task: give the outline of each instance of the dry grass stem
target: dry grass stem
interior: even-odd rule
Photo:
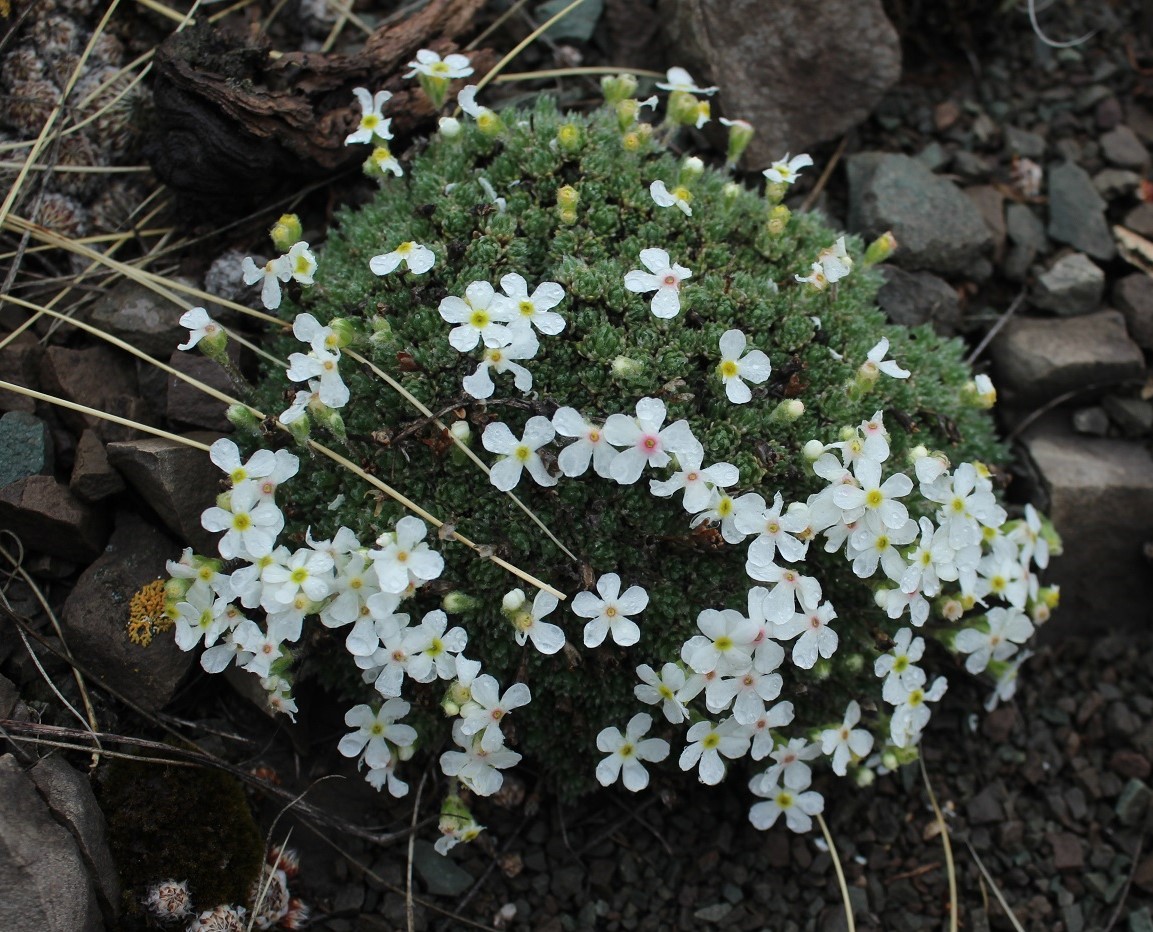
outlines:
[[[825,838],[842,896],[847,932],[855,932],[855,922],[852,905],[845,877],[835,844],[826,822],[821,814],[817,813],[815,817]]]
[[[919,756],[918,760],[923,780],[940,832],[944,851],[949,892],[949,926],[950,932],[957,932],[959,917],[959,907],[957,891],[957,879],[951,844],[950,836],[944,816],[939,806],[925,767],[923,756]]]

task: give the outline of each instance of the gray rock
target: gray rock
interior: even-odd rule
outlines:
[[[1066,162],[1052,168],[1049,173],[1048,185],[1049,203],[1049,220],[1048,233],[1053,239],[1069,245],[1097,259],[1108,260],[1115,256],[1115,246],[1105,215],[1106,204],[1095,188],[1089,175],[1076,164]]]
[[[1100,145],[1106,161],[1117,167],[1142,172],[1150,163],[1149,153],[1136,134],[1130,127],[1123,124],[1100,136]]]
[[[1126,123],[1145,144],[1153,145],[1153,112],[1147,109],[1133,99],[1128,99],[1125,110]]]
[[[182,543],[192,546],[200,553],[215,554],[218,536],[205,531],[200,524],[200,514],[214,504],[222,474],[209,460],[207,453],[174,441],[160,438],[149,439],[110,443],[106,448],[109,461],[157,513],[164,523]],[[218,435],[193,432],[189,436],[210,444]]]
[[[32,333],[24,332],[0,349],[0,380],[23,386],[34,390],[39,389],[39,361],[42,354],[42,348]],[[0,411],[20,411],[31,413],[35,410],[36,402],[31,398],[6,390],[0,390]]]
[[[1026,430],[1022,443],[1035,480],[1034,499],[1063,535],[1064,553],[1051,561],[1047,581],[1061,585],[1061,608],[1044,627],[1045,636],[1058,639],[1071,634],[1093,635],[1106,617],[1120,628],[1144,630],[1153,598],[1153,579],[1141,551],[1150,534],[1149,516],[1153,513],[1153,460],[1139,442],[1078,436],[1056,422],[1045,422]],[[1092,574],[1084,571],[1086,565],[1094,567]]]
[[[1072,424],[1075,431],[1080,434],[1102,437],[1107,436],[1111,423],[1109,417],[1104,408],[1096,405],[1076,409],[1072,415]]]
[[[106,552],[83,573],[64,605],[61,618],[66,640],[73,653],[83,657],[87,668],[137,704],[150,711],[158,710],[169,701],[194,660],[194,654],[181,651],[171,636],[157,636],[147,648],[130,642],[125,635],[130,597],[141,587],[166,575],[165,561],[179,557],[181,546],[139,517],[122,512]]]
[[[183,313],[184,309],[132,280],[124,280],[106,293],[93,305],[89,319],[92,324],[120,338],[153,357],[167,358],[177,345],[185,341],[188,331],[178,323]],[[192,285],[191,281],[177,278],[181,283]]]
[[[0,417],[0,488],[25,477],[42,474],[51,474],[53,465],[53,449],[50,431],[45,423],[33,415],[20,411],[11,411]]]
[[[426,840],[418,839],[414,844],[413,867],[423,881],[429,893],[434,895],[456,897],[463,893],[475,882],[475,878],[450,857],[443,856],[436,852],[434,846]]]
[[[995,381],[1007,404],[1034,405],[1044,403],[1056,396],[1092,385],[1111,385],[1142,377],[1144,370],[1144,357],[1141,350],[1128,336],[1121,313],[1111,310],[1069,318],[1049,319],[1020,317],[1008,323],[991,347],[997,370]]]
[[[1065,316],[1069,316],[1090,313],[1099,307],[1105,284],[1105,273],[1086,256],[1080,253],[1073,253],[1059,259],[1037,279],[1031,298],[1035,306]]]
[[[895,266],[886,265],[881,268],[885,283],[878,293],[877,302],[891,322],[908,326],[916,326],[927,323],[931,324],[937,333],[947,336],[956,334],[961,318],[960,303],[955,289],[943,280],[927,272],[908,272]]]
[[[183,379],[169,375],[167,387],[167,418],[172,421],[223,432],[231,431],[231,425],[225,416],[226,404],[209,395]],[[217,363],[197,353],[176,351],[170,356],[169,365],[178,371],[224,393],[235,396],[237,390],[223,368]],[[230,348],[235,350],[232,354],[234,365],[239,357],[239,348],[233,344]]]
[[[1131,912],[1128,917],[1128,932],[1153,932],[1153,914],[1148,907],[1142,907]]]
[[[1015,155],[1038,161],[1046,154],[1046,140],[1041,135],[1013,126],[1005,126],[1005,149],[1009,155]]]
[[[1147,238],[1153,238],[1153,203],[1142,203],[1128,212],[1124,220],[1124,226],[1136,233]]]
[[[1107,168],[1093,176],[1093,184],[1100,195],[1107,201],[1130,195],[1135,192],[1140,184],[1141,176],[1137,173],[1132,171],[1114,168]]]
[[[125,485],[121,476],[109,463],[103,443],[94,430],[85,430],[77,443],[72,474],[70,480],[70,488],[77,497],[86,502],[95,503],[124,490]]]
[[[976,185],[964,189],[964,193],[978,209],[992,237],[993,243],[992,260],[999,263],[1004,253],[1007,234],[1004,205],[1005,197],[1001,191],[990,185]]]
[[[1125,436],[1135,438],[1147,436],[1153,428],[1153,406],[1150,402],[1137,398],[1112,395],[1106,395],[1102,401],[1102,405],[1112,420]]]
[[[1113,289],[1113,301],[1124,316],[1130,335],[1138,345],[1145,349],[1153,349],[1153,277],[1143,273],[1136,273],[1124,277],[1117,281]]]
[[[952,165],[952,172],[963,180],[977,183],[987,181],[991,171],[990,162],[982,155],[966,150],[960,150],[954,154]]]
[[[1009,242],[1030,247],[1035,254],[1044,254],[1050,247],[1050,242],[1046,233],[1044,224],[1033,209],[1024,204],[1012,202],[1006,206],[1006,234]]]
[[[1026,282],[1037,257],[1036,252],[1033,248],[1020,244],[1012,244],[1008,249],[1001,265],[1001,273],[1009,281],[1021,284]]]
[[[1122,825],[1129,826],[1135,826],[1141,823],[1145,819],[1153,798],[1153,790],[1142,781],[1134,778],[1129,780],[1124,787],[1116,803],[1115,810],[1117,816]]]
[[[11,754],[0,756],[0,889],[5,893],[0,899],[0,930],[7,932],[101,932],[104,926],[94,889],[80,851],[68,830],[56,821],[30,778]]]
[[[688,68],[700,83],[717,84],[727,114],[748,120],[759,128],[746,154],[746,165],[760,169],[789,152],[802,152],[815,143],[834,139],[864,120],[900,75],[901,57],[899,37],[884,13],[880,0],[795,0],[789,3],[764,4],[761,0],[662,0],[659,7],[669,47],[668,58]]]
[[[950,161],[951,155],[939,142],[933,141],[913,157],[929,170],[935,172],[942,170]]]
[[[44,390],[96,409],[146,423],[153,423],[145,402],[140,398],[131,357],[105,344],[77,349],[55,346],[48,347],[41,362],[41,377]],[[126,440],[138,435],[136,431],[93,416],[61,409],[60,417],[76,434],[88,428],[95,429],[104,440]]]
[[[28,772],[48,806],[61,824],[68,828],[77,844],[94,881],[97,894],[105,911],[114,913],[118,911],[120,887],[119,877],[107,842],[105,818],[98,805],[88,778],[72,767],[60,756],[54,755],[39,760]]]
[[[953,182],[934,175],[914,160],[904,155],[869,152],[853,156],[848,163],[850,198],[848,226],[868,240],[891,229],[899,245],[892,262],[908,270],[926,270],[943,274],[968,274],[992,246],[992,237],[979,210]]]
[[[733,911],[733,904],[726,902],[721,902],[698,909],[693,914],[694,918],[709,923],[723,923],[728,915]]]
[[[78,563],[90,562],[99,555],[107,538],[107,525],[104,515],[77,499],[68,488],[50,476],[36,475],[19,480],[0,489],[0,526],[14,532],[28,549]]]

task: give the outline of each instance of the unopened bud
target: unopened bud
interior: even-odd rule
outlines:
[[[726,160],[726,165],[730,168],[735,167],[754,136],[754,127],[746,121],[740,120],[727,121],[722,118],[722,122],[728,126],[729,132]]]
[[[703,175],[705,167],[703,160],[694,156],[685,158],[680,168],[678,183],[683,185],[687,185],[698,179]]]
[[[788,184],[784,182],[780,182],[766,181],[765,196],[768,203],[774,205],[778,204],[782,201],[788,190]]]
[[[869,244],[865,251],[864,262],[865,266],[878,264],[888,259],[897,247],[897,242],[892,232],[888,231]]]
[[[727,182],[722,189],[722,200],[725,207],[730,208],[734,205],[741,194],[742,190],[742,186],[734,182]]]
[[[611,106],[615,105],[635,94],[638,86],[638,80],[634,75],[626,73],[606,76],[601,79],[601,85],[606,103]]]
[[[777,405],[769,417],[769,422],[775,424],[786,424],[794,422],[802,416],[805,410],[804,404],[798,399],[786,399]]]
[[[465,420],[457,420],[452,423],[448,429],[451,436],[457,441],[467,445],[471,441],[472,433],[470,425]]]
[[[503,124],[498,114],[487,108],[483,108],[476,118],[477,126],[481,133],[490,137],[498,135],[503,129]]]
[[[565,123],[559,129],[557,133],[556,140],[558,147],[563,151],[569,153],[574,153],[579,152],[583,144],[583,135],[578,125],[574,123]]]
[[[442,601],[442,609],[449,614],[460,614],[477,610],[480,604],[479,600],[463,592],[454,590],[446,594]]]
[[[643,137],[638,131],[631,131],[623,135],[621,139],[622,147],[629,152],[636,152],[640,150],[643,144]]]
[[[254,435],[259,435],[260,431],[261,420],[247,405],[235,403],[228,406],[225,413],[227,420],[238,430]]]
[[[558,218],[564,225],[575,225],[579,219],[577,211],[572,209],[562,209],[564,208],[558,210]]]
[[[518,612],[525,604],[527,600],[524,591],[518,588],[507,592],[502,600],[502,612],[509,615],[513,615]]]
[[[311,421],[307,414],[304,414],[287,425],[289,432],[299,445],[306,445],[310,437],[311,429]]]
[[[769,234],[775,237],[779,236],[784,233],[791,218],[791,212],[789,208],[782,204],[778,204],[771,208],[766,225],[767,230]]]
[[[674,124],[685,126],[696,126],[698,118],[698,101],[694,95],[686,91],[672,91],[669,96],[667,108],[667,119]]]
[[[459,120],[453,117],[447,116],[439,118],[438,127],[440,134],[446,138],[456,138],[460,133],[462,128]]]
[[[611,371],[613,376],[625,380],[630,380],[639,377],[644,371],[644,364],[638,360],[633,359],[622,355],[618,355],[613,360],[611,364]]]
[[[803,455],[808,462],[814,462],[827,451],[827,446],[817,439],[812,439],[805,443],[803,450]]]
[[[282,253],[288,252],[292,246],[302,239],[302,226],[299,218],[296,214],[288,213],[281,216],[268,232],[275,248]]]
[[[570,185],[565,185],[557,189],[556,196],[558,207],[563,210],[575,210],[579,203],[580,199],[580,195],[576,188]]]
[[[615,105],[615,110],[617,117],[618,128],[623,132],[629,130],[637,121],[640,110],[640,102],[634,99],[630,98],[621,101]]]
[[[360,331],[354,321],[348,318],[334,318],[327,325],[333,330],[336,342],[336,348],[342,349],[355,344],[360,335]]]

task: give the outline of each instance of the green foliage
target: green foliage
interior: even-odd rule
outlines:
[[[674,157],[641,132],[637,151],[626,150],[613,112],[563,116],[545,99],[533,111],[502,114],[506,132],[495,139],[466,126],[457,138],[436,138],[400,179],[387,179],[372,204],[341,215],[319,261],[316,283],[286,317],[306,309],[322,322],[350,317],[378,336],[361,350],[434,411],[471,422],[475,446],[485,423],[500,419],[519,436],[528,418],[568,404],[596,422],[618,411],[632,416],[638,398],[660,397],[673,420],[685,418],[706,449],[705,464],[727,460],[740,468],[739,490],[799,502],[821,487],[800,453],[807,440],[835,441],[840,431],[885,410],[897,469],[913,445],[943,450],[953,459],[998,459],[988,414],[960,401],[969,376],[959,343],[887,324],[873,301],[881,277],[861,262],[862,243],[848,239],[858,267],[826,293],[794,282],[837,237],[816,215],[796,214],[776,238],[765,231],[765,198],[748,190],[726,191],[727,177],[711,169],[693,183],[693,216],[655,206],[647,190],[654,179],[676,184],[679,167]],[[529,682],[535,700],[511,718],[520,747],[561,793],[577,793],[592,785],[596,733],[636,712],[634,667],[676,659],[702,608],[746,608],[745,547],[717,546],[708,534],[692,533],[679,500],[653,498],[647,480],[625,487],[588,473],[544,490],[524,478],[516,492],[580,560],[572,562],[471,464],[448,452],[444,438],[396,392],[345,358],[341,368],[353,400],[342,410],[351,458],[475,540],[572,596],[604,572],[649,590],[640,643],[626,650],[609,643],[593,652],[581,647],[583,623],[564,604],[548,619],[565,627],[570,647],[551,658],[518,646],[500,610],[501,596],[520,582],[457,543],[440,544],[448,565],[443,579],[417,594],[410,612],[416,620],[450,588],[479,597],[480,608],[462,619],[470,635],[467,653],[503,683]],[[566,329],[557,337],[542,336],[529,395],[517,393],[509,375],[495,375],[495,397],[480,403],[462,391],[461,379],[476,368],[480,352],[462,355],[452,348],[437,304],[479,279],[495,283],[509,272],[564,286]],[[871,677],[874,626],[892,627],[875,607],[869,586],[816,543],[805,565],[840,611],[841,649],[820,671],[782,670],[802,728],[840,719],[846,700],[863,694],[854,674],[864,653]],[[288,533],[329,536],[343,523],[369,542],[403,514],[390,499],[375,503],[362,483],[321,460],[306,460],[287,492]],[[627,292],[623,279],[648,247],[661,247],[693,273],[681,290],[682,312],[670,321],[652,316],[648,297]],[[747,405],[730,404],[716,372],[720,336],[736,327],[771,358],[774,374]],[[438,261],[426,275],[370,273],[369,259],[411,240],[431,247]],[[867,394],[849,390],[857,368],[882,336],[892,341],[890,355],[914,373],[907,381],[882,377]],[[273,412],[284,409],[287,384],[278,370],[261,384],[255,404]],[[310,656],[334,661],[342,639],[318,628]],[[580,193],[575,224],[560,217],[556,191],[567,184]],[[792,424],[769,421],[781,399],[803,400],[806,412]],[[580,127],[580,148],[549,145],[565,121]],[[613,361],[621,355],[640,363],[639,373],[614,376]],[[268,347],[283,358],[302,347],[287,336]],[[481,178],[508,202],[503,212],[490,202]],[[807,689],[819,674],[829,677],[820,690]]]
[[[206,769],[112,760],[99,790],[100,805],[108,820],[108,839],[122,884],[122,929],[127,930],[150,928],[139,900],[151,883],[171,879],[188,882],[192,900],[199,911],[223,904],[246,904],[263,862],[263,841],[248,806],[241,784],[224,772]]]

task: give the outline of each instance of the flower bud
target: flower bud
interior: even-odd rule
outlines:
[[[336,437],[343,441],[347,441],[347,434],[343,419],[339,412],[331,408],[326,407],[322,414],[318,415],[318,420]]]
[[[788,184],[784,182],[777,182],[767,181],[765,189],[765,196],[768,203],[772,205],[778,205],[783,199],[788,190]]]
[[[431,101],[434,110],[439,110],[444,104],[451,81],[447,78],[423,73],[419,73],[417,77],[420,84]]]
[[[306,445],[310,437],[311,429],[311,421],[307,414],[304,414],[287,425],[289,432],[299,445]]]
[[[465,420],[456,420],[448,428],[450,435],[457,441],[466,445],[470,443],[472,436],[471,426]]]
[[[559,129],[557,133],[556,140],[558,147],[563,151],[569,153],[574,153],[579,152],[583,145],[583,135],[580,128],[574,123],[565,123]]]
[[[730,208],[734,205],[740,196],[743,189],[742,186],[734,182],[727,182],[722,189],[722,200],[725,207]]]
[[[643,144],[643,139],[642,134],[636,131],[632,131],[624,134],[621,141],[624,149],[629,152],[635,152],[639,151]]]
[[[939,603],[938,610],[942,617],[951,622],[959,621],[963,615],[965,610],[960,600],[956,598],[948,598]]]
[[[682,185],[689,185],[703,175],[705,166],[703,160],[695,156],[691,156],[684,159],[679,171],[678,183]]]
[[[673,124],[685,126],[696,126],[698,119],[698,101],[694,95],[686,91],[672,91],[669,96],[667,108],[667,120]]]
[[[832,671],[831,663],[825,659],[820,659],[814,665],[811,671],[811,676],[818,682],[822,682],[828,679]]]
[[[259,435],[261,422],[260,418],[246,405],[239,403],[235,403],[228,406],[225,413],[227,420],[238,430],[254,435]]]
[[[817,439],[807,441],[803,448],[803,454],[805,459],[810,463],[814,462],[828,450],[827,446]]]
[[[965,385],[962,395],[964,401],[979,408],[987,410],[995,405],[997,397],[996,389],[988,375],[980,374]]]
[[[845,671],[851,674],[858,674],[864,667],[864,657],[859,653],[854,652],[846,655],[842,658],[842,665]]]
[[[459,715],[461,707],[471,699],[471,689],[459,680],[454,680],[447,689],[441,703],[442,709],[448,717]]]
[[[886,749],[881,756],[881,763],[884,768],[889,771],[895,771],[900,767],[901,762],[895,749]]]
[[[355,344],[361,333],[353,320],[348,318],[333,318],[328,325],[333,331],[336,341],[336,348],[342,349]]]
[[[632,97],[636,92],[638,84],[637,78],[633,74],[621,73],[616,75],[605,76],[601,80],[601,85],[605,100],[608,105],[613,106],[628,98]]]
[[[769,417],[769,422],[773,424],[788,424],[794,422],[802,416],[805,410],[804,404],[798,399],[786,399],[777,405]]]
[[[866,788],[872,785],[877,777],[874,771],[867,767],[857,767],[853,772],[853,779],[859,788]]]
[[[623,132],[627,131],[636,124],[640,110],[640,102],[630,98],[619,102],[615,106],[615,110],[617,117],[618,128]]]
[[[196,580],[191,578],[175,577],[171,577],[164,583],[164,595],[166,603],[175,603],[180,601],[184,601],[188,591]]]
[[[1051,609],[1057,608],[1060,600],[1060,585],[1051,585],[1053,586],[1041,587],[1038,592],[1038,600],[1042,602]]]
[[[440,117],[438,124],[439,133],[446,138],[455,138],[460,134],[462,127],[459,120],[450,116]]]
[[[878,264],[888,259],[897,247],[897,242],[892,232],[888,231],[869,244],[865,251],[864,262],[866,266]]]
[[[442,609],[448,614],[460,614],[476,610],[480,604],[479,600],[463,592],[454,590],[446,594],[442,601]]]
[[[502,600],[502,612],[510,616],[516,614],[525,604],[527,600],[524,591],[518,588],[507,592]]]
[[[766,224],[766,228],[769,234],[774,237],[780,236],[786,229],[791,218],[791,212],[789,208],[782,204],[778,204],[770,210]]]
[[[754,136],[754,129],[751,124],[743,120],[726,121],[722,119],[722,122],[728,124],[729,132],[726,159],[726,166],[731,169],[735,167]]]
[[[296,214],[288,213],[281,216],[272,227],[269,232],[274,247],[281,252],[287,252],[298,242],[302,239],[302,226],[299,218]]]
[[[618,355],[613,360],[611,364],[611,372],[614,377],[626,380],[631,380],[640,376],[644,371],[644,364],[638,360],[633,359],[622,355]]]
[[[419,738],[412,744],[401,747],[397,747],[395,751],[397,758],[401,763],[410,760],[414,755],[418,747]]]
[[[557,215],[560,222],[566,225],[575,225],[578,221],[578,214],[576,210],[562,208],[558,210],[558,214]]]
[[[499,134],[503,129],[503,124],[498,114],[487,108],[482,108],[476,119],[477,126],[481,133],[489,137],[493,137]]]
[[[556,195],[557,207],[563,210],[575,210],[579,203],[580,199],[580,195],[576,188],[570,185],[565,185],[557,189]]]

